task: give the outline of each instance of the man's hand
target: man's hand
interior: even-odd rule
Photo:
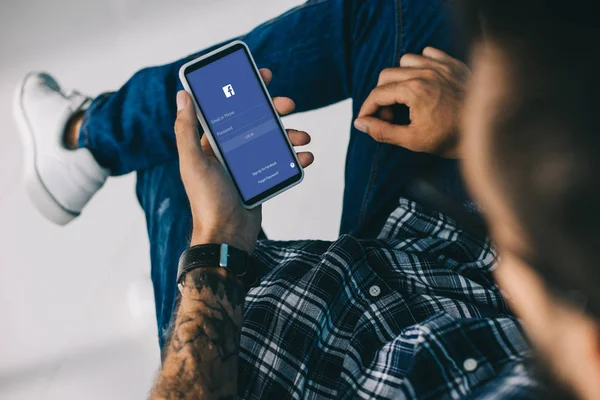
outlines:
[[[238,358],[243,306],[245,293],[239,281],[225,270],[218,268],[192,270],[184,276],[185,282],[161,370],[150,397],[154,400],[173,399],[210,399],[235,398],[237,394]],[[192,100],[186,92],[180,91],[177,95],[178,116],[175,127],[181,174],[191,206],[194,230],[191,244],[227,243],[251,253],[254,248],[261,222],[261,209],[244,210],[233,184],[216,158],[206,138],[199,140],[198,125]],[[276,98],[273,103],[280,114],[291,113],[295,105],[289,98]],[[309,144],[310,138],[306,132],[288,130],[291,141],[295,146]],[[313,154],[305,152],[298,155],[299,161],[305,168],[313,162]],[[272,77],[269,70],[261,70],[262,77],[267,84]]]
[[[218,244],[227,243],[251,254],[254,249],[261,224],[261,206],[251,210],[245,209],[231,180],[217,159],[206,137],[200,138],[198,132],[198,123],[192,100],[185,91],[180,91],[177,95],[178,114],[175,126],[180,163],[181,176],[190,202],[193,220],[193,231],[191,245],[214,243]],[[310,137],[305,131],[287,130],[293,146],[301,146],[310,143]],[[295,105],[290,98],[275,98],[274,103],[278,112],[283,115],[293,112]],[[298,153],[300,164],[305,168],[312,163],[315,157],[309,152]],[[272,75],[268,69],[261,69],[261,75],[266,84],[270,83]]]
[[[448,158],[458,158],[459,122],[466,85],[471,73],[465,64],[441,51],[427,46],[422,55],[408,54],[402,57],[399,68],[386,69],[381,72],[378,84],[365,101],[355,122],[355,127],[371,136],[377,141],[401,146],[413,151],[433,154]],[[390,123],[393,117],[390,105],[405,104],[410,108],[410,125],[402,126]]]

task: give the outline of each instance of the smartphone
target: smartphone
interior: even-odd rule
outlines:
[[[303,180],[304,172],[298,160],[295,152],[247,45],[241,41],[236,41],[187,63],[180,68],[179,77],[185,89],[193,98],[200,123],[217,157],[232,179],[246,208],[253,208],[298,184]]]

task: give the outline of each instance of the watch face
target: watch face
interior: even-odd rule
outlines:
[[[229,248],[228,244],[221,244],[220,249],[220,257],[219,264],[220,266],[225,268],[228,266],[229,256]]]

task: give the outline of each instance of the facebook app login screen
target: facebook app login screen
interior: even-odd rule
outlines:
[[[224,158],[245,200],[249,200],[300,173],[299,169],[286,141],[247,56],[245,50],[241,49],[187,74],[187,79]]]

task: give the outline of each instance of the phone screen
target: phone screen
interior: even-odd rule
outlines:
[[[275,113],[259,80],[260,78],[252,64],[243,46],[234,46],[229,54],[218,54],[216,59],[207,59],[205,64],[196,64],[186,71],[186,78],[201,111],[210,129],[233,179],[245,202],[252,204],[282,189],[301,178],[301,172],[293,152],[278,121]]]

